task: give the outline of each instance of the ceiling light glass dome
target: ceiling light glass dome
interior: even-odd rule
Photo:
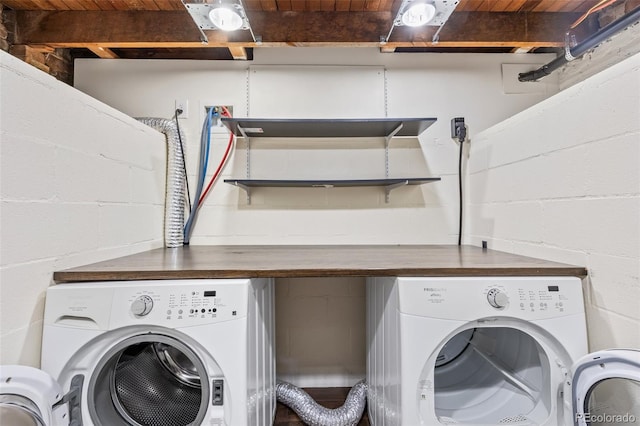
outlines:
[[[243,23],[242,17],[235,11],[231,8],[223,6],[215,8],[211,10],[209,14],[209,18],[214,25],[221,30],[226,31],[233,31],[237,30],[242,27]]]
[[[417,27],[426,24],[434,18],[436,11],[435,5],[428,3],[418,3],[408,8],[403,14],[401,19],[403,24],[407,26]]]

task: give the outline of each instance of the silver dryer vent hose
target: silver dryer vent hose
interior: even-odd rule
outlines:
[[[167,164],[164,233],[165,246],[169,248],[182,246],[184,239],[184,219],[185,197],[186,190],[183,153],[180,138],[185,141],[184,135],[180,132],[180,136],[175,121],[167,119],[157,118],[137,118],[137,120],[149,126],[162,133],[166,136],[167,148]]]
[[[364,379],[355,385],[349,392],[345,402],[341,407],[334,409],[329,409],[320,405],[303,390],[289,383],[283,382],[278,382],[276,386],[276,392],[277,400],[292,409],[300,418],[304,423],[310,426],[355,426],[361,418],[366,404],[366,390],[367,386]]]

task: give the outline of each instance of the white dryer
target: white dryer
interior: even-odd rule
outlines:
[[[271,425],[275,416],[274,303],[273,280],[221,279],[217,280],[174,280],[76,283],[53,286],[47,291],[42,346],[42,370],[21,366],[1,366],[0,408],[5,419],[30,419],[31,424],[53,426],[64,425]]]
[[[619,420],[626,416],[627,423],[640,424],[640,350],[616,350],[587,354],[587,340],[581,279],[569,277],[428,278],[371,278],[367,284],[367,369],[369,417],[373,425],[434,426],[448,424],[475,425],[536,425],[540,426],[604,424],[614,416]],[[601,396],[615,394],[616,408]]]

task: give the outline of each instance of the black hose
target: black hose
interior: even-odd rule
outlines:
[[[462,167],[463,147],[463,143],[464,139],[460,140],[459,159],[459,165],[458,169],[459,177],[459,226],[458,245],[461,246],[462,234],[463,210],[463,196],[462,173]]]
[[[459,143],[460,143],[459,156],[458,172],[459,176],[459,226],[458,245],[461,246],[462,236],[463,214],[463,193],[462,170],[463,146],[466,139],[467,132],[466,128],[464,124],[456,128],[456,137]]]
[[[535,70],[519,74],[518,80],[524,82],[535,81],[548,75],[568,62],[581,56],[607,39],[624,29],[633,24],[640,19],[640,7],[637,8],[606,26],[573,48],[569,50],[568,55],[564,55],[559,57],[547,64]]]
[[[190,195],[189,183],[188,178],[185,158],[184,153],[184,147],[183,142],[181,137],[181,133],[179,125],[178,116],[180,114],[182,114],[182,110],[176,109],[174,117],[176,125],[178,137],[179,139],[180,149],[182,156],[183,169],[185,174],[185,178],[186,190],[188,202],[189,211],[191,211],[192,205]]]

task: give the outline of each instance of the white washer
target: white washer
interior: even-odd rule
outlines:
[[[640,350],[610,350],[587,355],[587,340],[581,280],[573,277],[426,278],[371,278],[367,284],[367,338],[368,342],[367,369],[369,418],[374,425],[434,426],[444,424],[487,425],[588,425],[599,414],[624,416],[640,424]],[[623,395],[632,395],[626,407],[618,407],[618,412],[600,413],[595,388],[612,379]]]
[[[29,418],[31,424],[52,426],[67,425],[270,425],[275,417],[274,294],[273,281],[268,279],[101,282],[63,284],[51,287],[47,292],[42,345],[42,370],[21,366],[1,366],[0,402],[3,418]]]

